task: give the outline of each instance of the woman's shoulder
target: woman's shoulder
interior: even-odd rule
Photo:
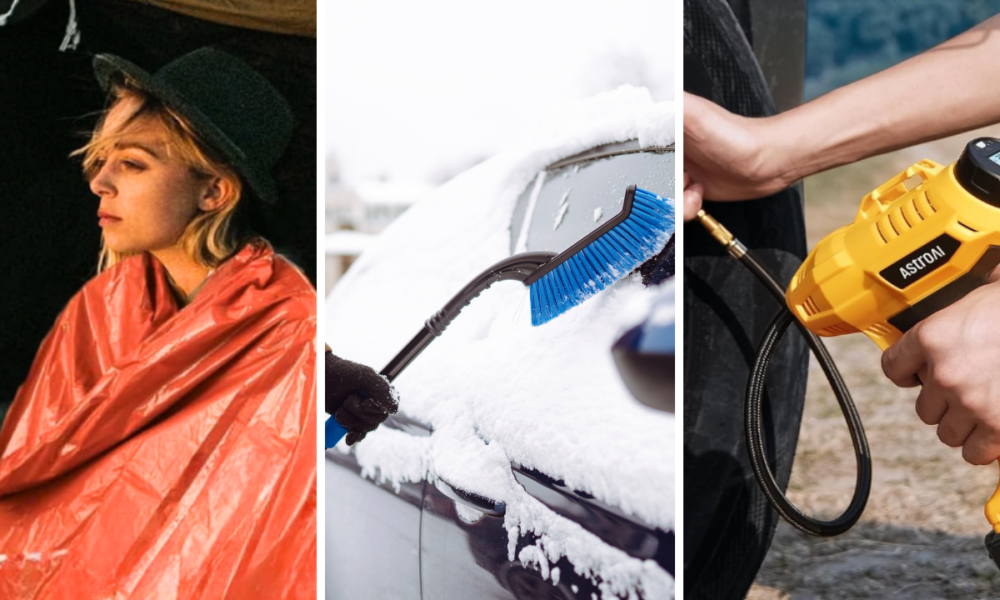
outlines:
[[[299,267],[281,254],[273,253],[271,259],[273,266],[271,282],[272,289],[279,288],[281,300],[276,307],[279,311],[281,324],[279,328],[281,337],[295,337],[311,348],[315,346],[317,319],[317,297],[315,289]]]
[[[315,297],[316,293],[312,283],[306,276],[300,267],[283,255],[279,253],[274,253],[273,257],[274,261],[276,277],[281,277],[287,279],[290,285],[304,293],[310,293]]]
[[[253,256],[251,262],[267,265],[268,279],[266,286],[271,292],[282,299],[282,303],[287,308],[296,308],[305,316],[315,319],[317,300],[316,291],[312,283],[305,275],[301,269],[290,260],[272,248],[269,243],[262,239],[256,239],[248,250]]]
[[[267,278],[267,286],[279,286],[289,293],[297,295],[304,294],[311,294],[315,300],[315,289],[310,281],[298,266],[274,249],[268,241],[259,237],[251,240],[220,267],[219,271],[242,271],[248,268],[252,271],[259,271],[258,275]]]
[[[298,266],[277,252],[274,256],[274,278],[281,281],[289,293],[290,300],[302,303],[309,308],[311,314],[315,315],[317,303],[317,295],[312,283]]]

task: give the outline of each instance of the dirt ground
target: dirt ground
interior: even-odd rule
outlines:
[[[1000,598],[1000,573],[984,551],[983,539],[989,528],[981,509],[998,482],[998,466],[974,467],[962,461],[960,452],[939,443],[934,428],[923,424],[913,412],[916,390],[899,390],[881,376],[879,348],[862,334],[830,339],[826,342],[850,388],[865,425],[873,459],[874,477],[871,497],[862,520],[847,534],[834,538],[816,538],[802,534],[786,523],[779,525],[770,552],[748,597],[754,600],[871,599],[877,598],[936,599]],[[854,490],[855,466],[849,435],[835,399],[816,363],[810,365],[807,402],[788,496],[808,513],[832,518],[846,507]],[[956,160],[972,133],[880,157],[811,178],[806,182],[807,216],[811,245],[827,233],[852,220],[861,196],[922,157],[944,163]],[[994,127],[977,133],[1000,137],[1000,128]]]

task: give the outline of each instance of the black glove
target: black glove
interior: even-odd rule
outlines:
[[[325,355],[326,365],[326,387],[325,410],[335,418],[348,432],[346,439],[349,446],[363,439],[368,432],[372,431],[390,415],[396,413],[398,406],[393,389],[385,378],[369,367],[340,358],[327,351]]]

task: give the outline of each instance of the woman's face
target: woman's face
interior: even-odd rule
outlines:
[[[151,116],[142,115],[125,124],[129,116],[136,112],[138,99],[126,97],[114,105],[106,117],[103,131],[114,136],[114,142],[102,158],[98,171],[90,182],[91,190],[101,199],[98,211],[99,224],[103,231],[105,246],[111,250],[122,253],[164,250],[176,245],[184,230],[199,211],[199,206],[211,193],[212,177],[200,176],[168,150],[168,135],[163,124]]]

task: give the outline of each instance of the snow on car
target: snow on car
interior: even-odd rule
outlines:
[[[673,414],[647,408],[632,398],[616,369],[610,350],[617,336],[649,303],[636,300],[657,293],[635,272],[545,325],[532,328],[527,288],[514,282],[498,283],[474,300],[396,381],[402,413],[352,448],[342,443],[327,452],[327,591],[333,597],[434,598],[463,589],[466,597],[611,597],[660,599],[672,597],[676,425]],[[449,298],[474,276],[525,243],[525,199],[548,166],[596,147],[626,147],[654,163],[637,182],[623,175],[600,179],[611,190],[635,183],[667,198],[674,195],[674,103],[655,103],[645,89],[625,86],[582,102],[524,144],[459,175],[414,206],[388,227],[345,275],[326,302],[326,340],[337,355],[381,369]],[[557,216],[538,228],[553,231],[574,211],[558,190]],[[501,531],[500,548],[493,548],[476,529]],[[360,501],[356,491],[364,477],[374,500]],[[366,561],[391,562],[386,571],[366,567]],[[400,498],[399,508],[386,508],[387,492]],[[583,219],[592,225],[601,216],[590,208]],[[456,553],[455,540],[467,540],[469,548]],[[566,169],[567,182],[585,169]],[[628,532],[631,541],[614,542]]]

